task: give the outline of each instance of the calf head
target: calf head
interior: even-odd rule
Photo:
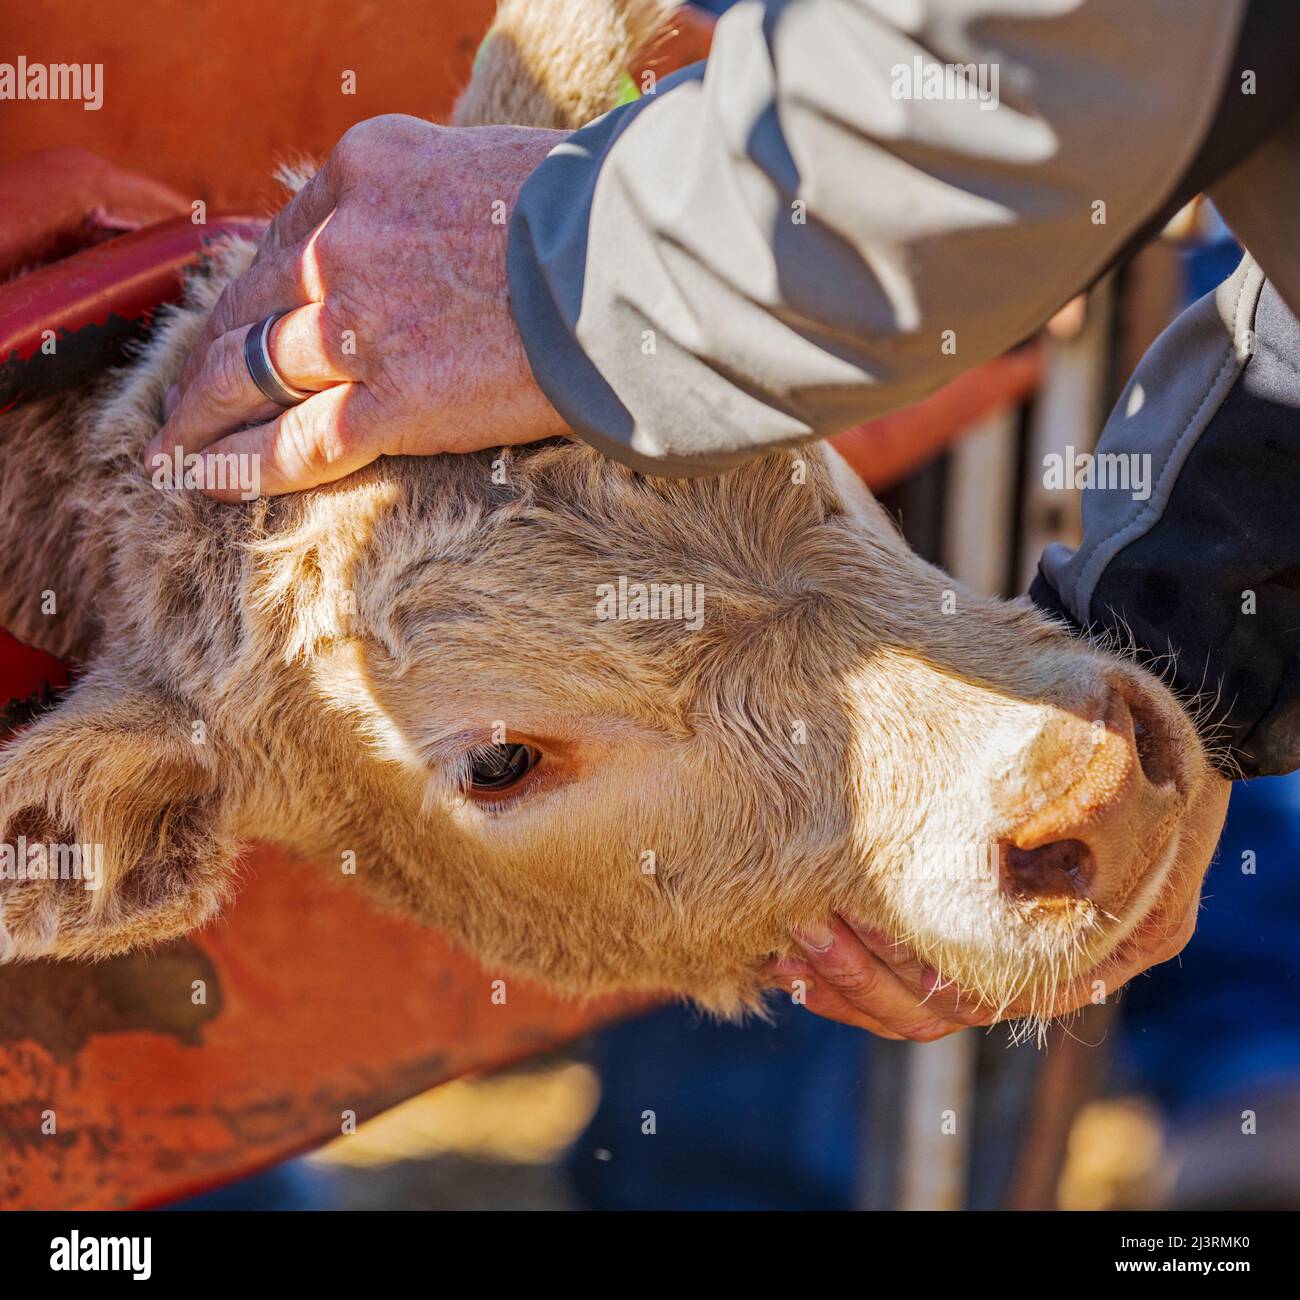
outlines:
[[[909,939],[923,959],[1000,1007],[1018,999],[1045,1004],[1055,986],[1109,956],[1158,909],[1178,918],[1197,889],[1223,814],[1223,792],[1184,713],[1150,675],[1072,640],[1029,608],[976,597],[909,551],[882,512],[826,453],[778,454],[717,479],[650,480],[577,446],[531,447],[496,461],[486,456],[380,472],[393,499],[348,562],[360,636],[318,660],[318,689],[374,740],[365,761],[384,811],[388,867],[404,902],[490,959],[574,988],[670,988],[726,1010],[756,999],[764,957],[787,950],[789,928],[840,913]],[[356,838],[377,819],[374,806],[357,806]]]
[[[230,508],[189,492],[157,492],[139,473],[139,454],[160,423],[161,399],[221,286],[251,255],[237,247],[114,390],[91,399],[79,435],[103,478],[80,498],[103,545],[87,671],[68,698],[0,755],[0,827],[4,839],[103,846],[96,888],[76,880],[0,880],[0,939],[8,956],[94,956],[180,932],[214,913],[228,888],[242,838],[274,839],[349,870],[383,902],[453,933],[487,962],[574,991],[667,990],[726,1013],[759,1003],[766,958],[789,951],[789,930],[839,914],[908,940],[921,958],[995,1006],[1049,1007],[1054,989],[1115,953],[1139,927],[1182,915],[1196,894],[1222,818],[1227,794],[1178,704],[1149,673],[1069,637],[1028,607],[978,597],[911,553],[881,510],[828,448],[773,453],[719,477],[681,481],[646,477],[565,440],[479,455],[386,459],[344,482],[305,494]],[[547,0],[566,14],[587,6]]]

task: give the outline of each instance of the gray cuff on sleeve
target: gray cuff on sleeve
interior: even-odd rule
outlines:
[[[576,434],[604,454],[646,474],[707,475],[730,467],[742,458],[698,458],[669,465],[662,456],[643,454],[634,447],[634,418],[588,356],[575,334],[585,283],[586,236],[584,226],[590,214],[590,192],[603,155],[630,121],[654,101],[645,98],[607,113],[555,149],[525,185],[513,215],[508,239],[507,269],[513,314],[538,386]],[[702,63],[660,83],[657,98],[682,81],[702,78]],[[563,206],[568,208],[568,219],[544,225],[529,220],[535,207],[553,212]]]
[[[1047,547],[1040,562],[1043,574],[1055,590],[1062,606],[1083,626],[1105,615],[1093,606],[1094,592],[1114,557],[1158,526],[1190,454],[1233,388],[1251,355],[1255,311],[1264,283],[1263,273],[1248,255],[1229,278],[1187,310],[1153,345],[1128,383],[1104,429],[1093,462],[1094,484],[1082,492],[1084,540],[1076,552],[1058,543]]]

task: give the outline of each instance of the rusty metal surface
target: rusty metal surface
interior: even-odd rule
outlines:
[[[245,883],[230,916],[188,940],[100,964],[34,963],[0,972],[0,1208],[118,1208],[156,1203],[215,1185],[338,1135],[347,1111],[363,1119],[439,1081],[548,1050],[631,1007],[630,1003],[565,1004],[508,979],[504,1005],[493,1000],[493,979],[436,935],[372,911],[353,884],[330,882],[320,870],[259,848],[245,867]]]

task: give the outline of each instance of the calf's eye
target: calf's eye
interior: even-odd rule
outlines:
[[[468,784],[470,792],[497,793],[510,788],[525,776],[541,759],[541,752],[525,744],[486,745],[470,754]]]

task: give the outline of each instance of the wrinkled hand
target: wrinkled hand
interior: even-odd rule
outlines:
[[[562,433],[566,426],[535,383],[509,308],[505,258],[509,217],[524,181],[566,133],[528,128],[441,128],[412,117],[386,115],[350,128],[317,174],[274,219],[250,269],[226,289],[167,403],[167,422],[146,451],[146,467],[180,447],[188,453],[256,455],[262,493],[277,494],[335,480],[386,454],[426,454],[507,445]],[[264,399],[248,374],[243,349],[248,329],[276,311],[288,311],[269,334],[270,356],[285,382],[315,395],[285,411]],[[209,494],[232,502],[241,496],[235,488]]]
[[[799,991],[807,1008],[821,1016],[870,1031],[884,1038],[931,1042],[964,1028],[983,1026],[1028,1015],[1031,1007],[1019,1002],[997,1012],[919,961],[909,948],[868,927],[852,925],[837,917],[825,926],[793,935],[805,957],[774,959],[767,966],[774,986],[790,990],[795,980],[803,981]],[[1109,998],[1135,975],[1180,953],[1195,929],[1200,891],[1173,916],[1156,909],[1113,956],[1060,992],[1052,1013],[1061,1017],[1093,1002],[1099,986]]]

